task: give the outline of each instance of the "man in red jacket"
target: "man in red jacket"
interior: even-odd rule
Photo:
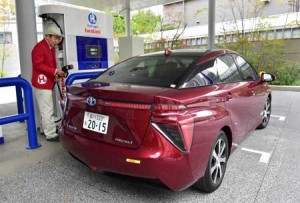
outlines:
[[[43,132],[45,135],[47,141],[60,141],[56,130],[53,113],[53,101],[52,90],[55,84],[59,78],[64,76],[64,72],[56,68],[56,59],[55,48],[61,40],[62,36],[61,30],[55,25],[51,25],[47,30],[45,34],[45,38],[41,41],[37,43],[34,47],[32,51],[32,63],[33,67],[32,72],[32,80],[31,80],[34,92],[37,102],[40,113]]]

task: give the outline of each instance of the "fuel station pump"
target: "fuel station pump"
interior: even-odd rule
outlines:
[[[38,15],[43,19],[42,23],[44,32],[50,26],[54,24],[61,29],[64,37],[62,41],[56,49],[56,55],[57,67],[63,68],[67,73],[98,71],[103,71],[114,64],[113,35],[113,21],[112,17],[99,11],[59,5],[43,5],[38,7]],[[58,119],[61,118],[58,101],[64,93],[64,81],[54,89],[54,95],[56,102],[54,102],[54,108],[55,115]]]

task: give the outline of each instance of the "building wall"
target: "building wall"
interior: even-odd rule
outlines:
[[[173,3],[167,6],[167,5],[163,7],[163,20],[164,24],[173,24],[171,25],[177,24],[180,20],[184,21],[184,2],[179,2],[177,3]]]
[[[187,26],[194,26],[208,23],[208,1],[206,0],[196,0],[194,1],[187,1],[184,3],[185,9],[184,8],[185,16],[185,21],[187,24]],[[219,0],[215,0],[217,1]]]
[[[287,13],[292,12],[299,12],[299,5],[300,0],[272,0],[268,3],[261,3],[260,0],[216,0],[216,22],[222,22],[231,21],[236,19],[239,20],[243,15],[243,18],[247,18],[263,16],[275,15]],[[207,24],[208,22],[208,0],[188,0],[186,1],[182,1],[172,4],[164,5],[164,23],[167,24],[178,19],[178,16],[183,16],[183,18],[187,24],[187,26],[193,26]],[[169,11],[173,9],[175,15],[170,15],[169,12],[165,13],[165,11]]]
[[[3,69],[6,74],[5,77],[17,77],[20,73],[20,69],[19,58],[17,32],[16,24],[12,22],[13,23],[7,23],[4,25],[0,26],[0,33],[6,33],[5,42],[3,40],[0,44],[0,51],[1,57],[4,52],[6,53],[6,57],[4,62]],[[2,62],[2,57],[0,62],[1,64]],[[1,67],[2,69],[2,64]]]
[[[286,41],[286,46],[284,47],[289,47],[285,49],[284,53],[287,58],[291,60],[296,61],[299,65],[300,61],[300,57],[299,59],[300,52],[300,48],[299,43],[300,45],[300,39],[291,39]]]
[[[7,54],[7,56],[4,62],[4,66],[3,70],[4,70],[6,74],[5,77],[16,77],[21,74],[20,67],[19,51],[18,42],[18,36],[16,23],[17,22],[13,21],[8,24],[10,25],[6,25],[5,31],[3,30],[3,26],[0,26],[0,33],[1,33],[5,32],[7,37],[6,41],[9,41],[4,45],[3,42],[0,42],[0,54],[2,57],[3,50],[1,50],[3,47],[5,45],[5,51]],[[37,25],[38,40],[39,42],[42,38],[43,39],[41,22],[38,22]],[[1,57],[0,59],[0,66],[1,64]],[[27,51],[31,52],[31,49]],[[27,68],[31,69],[31,66]]]
[[[184,5],[185,7],[184,12],[185,10],[185,21],[187,24],[187,26],[195,26],[208,23],[208,1],[206,0],[199,0],[193,1],[193,0],[191,1],[186,1]]]

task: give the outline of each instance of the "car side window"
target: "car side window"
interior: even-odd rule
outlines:
[[[209,85],[216,84],[219,80],[217,71],[215,65],[215,60],[212,60],[200,65],[196,70],[187,80],[183,85],[182,87],[185,88],[192,87],[196,87]]]
[[[226,83],[237,82],[242,80],[242,78],[240,74],[234,61],[230,55],[226,55],[216,58],[216,66],[219,76],[220,82],[222,83]]]
[[[236,54],[234,54],[233,57],[235,61],[239,67],[243,76],[243,79],[248,81],[257,80],[258,80],[258,76],[256,71],[245,59],[240,56]]]

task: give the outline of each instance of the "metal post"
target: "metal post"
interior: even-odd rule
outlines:
[[[129,37],[131,36],[131,32],[130,19],[130,10],[128,7],[126,10],[126,36]]]
[[[4,143],[4,139],[2,130],[2,126],[0,124],[0,144],[3,144]]]
[[[24,94],[25,100],[26,112],[30,113],[29,114],[28,123],[27,121],[28,136],[29,144],[27,148],[29,149],[33,149],[37,148],[41,146],[37,141],[36,131],[36,127],[35,120],[34,111],[33,96],[32,89],[29,83],[28,83],[23,87],[24,89],[24,93],[26,90],[26,94]]]
[[[21,87],[17,86],[16,85],[16,90],[17,102],[18,114],[20,114],[24,113],[23,100],[22,90]],[[20,77],[21,77],[21,75],[17,76]]]
[[[129,37],[131,36],[131,32],[130,19],[130,5],[129,0],[127,0],[126,3],[126,9],[125,7],[126,14],[125,19],[126,17],[126,36]]]
[[[25,148],[29,149],[33,149],[37,148],[41,146],[37,141],[36,130],[35,120],[34,113],[33,98],[32,93],[32,89],[29,83],[25,79],[18,77],[13,77],[11,78],[6,78],[0,79],[0,87],[9,86],[18,86],[23,88],[25,101],[25,105],[26,113],[0,118],[0,125],[1,125],[14,122],[27,120],[28,138],[29,143],[27,147]]]
[[[20,114],[24,113],[23,100],[22,94],[22,90],[21,87],[17,86],[16,87],[17,102],[18,114]]]
[[[214,50],[215,40],[215,9],[216,5],[215,4],[215,0],[209,0],[209,15],[208,32],[208,49],[212,50],[213,48]]]

